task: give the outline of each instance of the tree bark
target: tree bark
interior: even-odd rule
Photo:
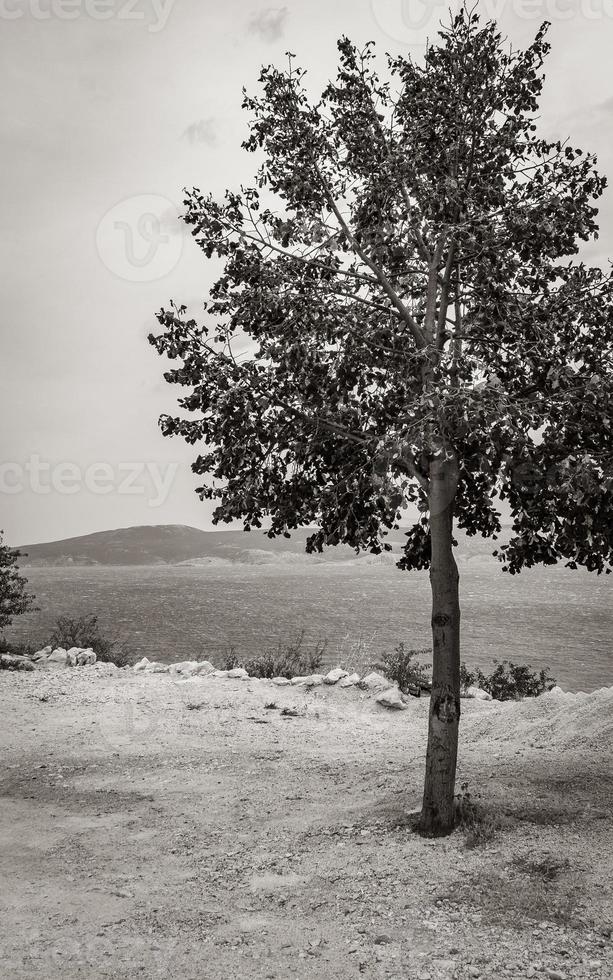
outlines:
[[[440,837],[451,832],[454,825],[454,797],[460,711],[460,612],[458,587],[459,577],[452,546],[453,506],[458,480],[458,461],[451,455],[442,453],[431,460],[429,497],[431,550],[430,575],[432,602],[433,667],[425,782],[420,827],[422,833]]]

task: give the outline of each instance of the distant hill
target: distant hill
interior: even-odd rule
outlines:
[[[357,557],[354,551],[345,545],[325,549],[322,555],[306,555],[305,550],[306,539],[313,529],[302,528],[291,532],[291,538],[278,537],[270,540],[262,530],[254,530],[248,533],[238,530],[205,531],[185,525],[158,525],[122,528],[44,543],[19,546],[24,555],[19,564],[33,566],[101,565],[144,565],[187,564],[202,565],[234,563],[255,564],[290,564],[332,562],[356,560],[362,563],[394,562],[392,555],[375,556],[364,554]],[[480,538],[467,539],[463,537],[460,555],[467,559],[491,554],[493,544]],[[388,539],[393,546],[394,553],[398,554],[405,540],[404,530],[390,532]]]

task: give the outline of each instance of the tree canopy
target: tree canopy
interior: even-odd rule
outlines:
[[[319,525],[308,547],[344,542],[378,552],[405,503],[415,502],[423,515],[408,536],[402,567],[419,568],[429,565],[428,458],[450,445],[458,461],[455,521],[470,534],[496,535],[501,528],[495,498],[509,500],[514,537],[498,551],[505,568],[513,573],[536,562],[581,564],[601,572],[612,561],[612,275],[573,259],[579,243],[597,237],[595,202],[605,187],[592,155],[538,134],[536,115],[548,47],[545,23],[525,52],[508,49],[495,24],[461,11],[419,64],[407,57],[388,57],[388,78],[380,79],[371,43],[361,50],[342,37],[338,75],[315,104],[309,100],[304,74],[290,54],[287,69],[263,68],[260,95],[243,97],[252,122],[244,147],[262,159],[254,186],[228,192],[221,203],[196,188],[187,194],[185,219],[206,256],[224,261],[200,325],[174,304],[157,317],[165,332],[151,340],[160,352],[184,362],[165,377],[192,390],[179,402],[189,416],[161,418],[162,430],[208,446],[193,468],[207,478],[199,492],[218,501],[215,521],[242,519],[248,529],[270,517],[271,535],[308,523]]]
[[[3,534],[0,530],[0,629],[10,626],[14,617],[21,615],[33,609],[34,597],[27,592],[27,579],[20,574],[18,566],[18,560],[21,556],[20,552],[3,544]]]

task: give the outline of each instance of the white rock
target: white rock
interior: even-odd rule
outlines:
[[[295,686],[298,685],[303,685],[307,678],[306,675],[297,675],[299,676],[292,677],[290,683]]]
[[[488,701],[492,700],[492,695],[488,692],[476,686],[469,686],[461,696],[465,698]]]
[[[324,676],[324,684],[331,685],[336,684],[340,680],[348,676],[348,672],[339,667],[330,670],[328,674]]]
[[[542,695],[543,698],[553,697],[554,698],[564,696],[565,693],[562,688],[556,685]]]
[[[356,673],[353,673],[346,677],[341,680],[339,686],[343,688],[354,686],[358,683],[360,679],[360,675]]]
[[[38,651],[32,655],[32,660],[36,661],[38,660],[47,659],[53,650],[52,646],[48,645],[42,649]]]
[[[81,648],[76,655],[76,663],[78,666],[91,665],[96,663],[97,657],[95,652],[90,648]]]
[[[57,663],[66,665],[68,656],[67,651],[62,648],[57,648],[50,654],[48,658],[48,662]]]
[[[375,699],[376,702],[387,708],[394,709],[405,710],[407,706],[398,687],[394,686],[378,694]]]
[[[388,689],[390,685],[389,679],[376,672],[372,672],[359,680],[358,685],[362,689],[374,692]]]
[[[285,677],[275,677],[271,679],[271,683],[277,686],[286,686],[290,685],[290,680]]]
[[[190,676],[195,672],[199,665],[199,661],[183,661],[181,662],[170,664],[170,673],[178,673],[186,676]]]
[[[319,674],[313,674],[306,677],[304,681],[304,685],[308,687],[320,686],[324,683],[324,679],[323,675]]]
[[[229,670],[227,674],[228,678],[235,679],[248,679],[249,675],[247,671],[243,668],[237,667]]]
[[[77,656],[72,650],[66,651],[66,665],[73,667],[77,665]]]
[[[207,661],[199,661],[193,671],[193,675],[205,675],[212,674],[216,671],[214,665]]]
[[[145,671],[147,673],[168,673],[170,670],[170,665],[159,662],[151,662],[146,666]]]
[[[144,671],[151,662],[149,661],[147,657],[143,657],[141,660],[136,663],[133,667],[134,672]]]
[[[230,671],[226,670],[215,670],[212,675],[214,677],[223,678],[227,678]]]

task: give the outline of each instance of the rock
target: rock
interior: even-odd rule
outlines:
[[[29,658],[11,654],[0,654],[0,669],[3,669],[17,671],[32,671],[35,669],[33,664]]]
[[[312,674],[314,675],[299,676],[291,679],[291,685],[299,685],[309,687],[319,686],[323,684],[325,678],[320,674]]]
[[[330,670],[328,674],[324,676],[323,680],[324,684],[331,685],[336,684],[340,680],[348,676],[348,672],[339,667]]]
[[[57,648],[48,656],[48,662],[61,664],[66,665],[68,661],[68,656],[67,651],[62,648]]]
[[[159,662],[151,662],[146,666],[145,671],[147,673],[168,673],[170,670],[170,665]]]
[[[134,672],[144,671],[151,662],[149,661],[147,657],[143,657],[141,660],[136,663],[133,667]]]
[[[73,647],[72,649],[66,652],[66,665],[74,668],[77,664],[76,652],[75,654]]]
[[[379,704],[386,708],[402,710],[406,710],[407,706],[398,687],[391,687],[376,696],[375,701]]]
[[[473,685],[466,688],[465,692],[461,694],[461,697],[465,698],[482,700],[487,701],[492,701],[492,695],[479,687]]]
[[[551,697],[554,698],[565,695],[565,693],[562,688],[556,685],[548,691],[541,696],[545,698]]]
[[[237,667],[232,669],[227,672],[227,677],[233,679],[248,679],[250,674],[243,668]]]
[[[194,674],[199,665],[199,661],[186,661],[170,664],[170,673],[178,673],[187,676]]]
[[[324,682],[324,676],[320,674],[312,674],[306,678],[305,685],[309,687],[317,686],[321,686]]]
[[[476,979],[481,977],[481,972],[478,968],[473,966],[468,966],[468,972],[469,976]]]
[[[271,683],[277,686],[286,686],[290,685],[290,680],[285,677],[275,677],[271,679]]]
[[[216,671],[214,665],[207,661],[199,661],[196,668],[194,668],[193,673],[195,675],[205,675],[212,674]]]
[[[373,692],[384,690],[390,687],[389,679],[376,672],[371,672],[356,683],[359,688]]]
[[[227,678],[229,673],[229,671],[228,670],[224,670],[216,669],[211,676],[219,678]]]
[[[76,655],[76,662],[77,666],[92,665],[96,663],[97,657],[95,652],[90,648],[83,649],[80,649]]]
[[[547,977],[551,980],[567,980],[567,975],[556,970],[546,968],[544,972]]]
[[[45,659],[52,653],[53,649],[51,645],[47,645],[42,649],[33,654],[31,659],[34,661]]]
[[[360,675],[356,673],[352,673],[346,677],[341,680],[339,686],[342,688],[354,686],[358,683],[360,679]]]

